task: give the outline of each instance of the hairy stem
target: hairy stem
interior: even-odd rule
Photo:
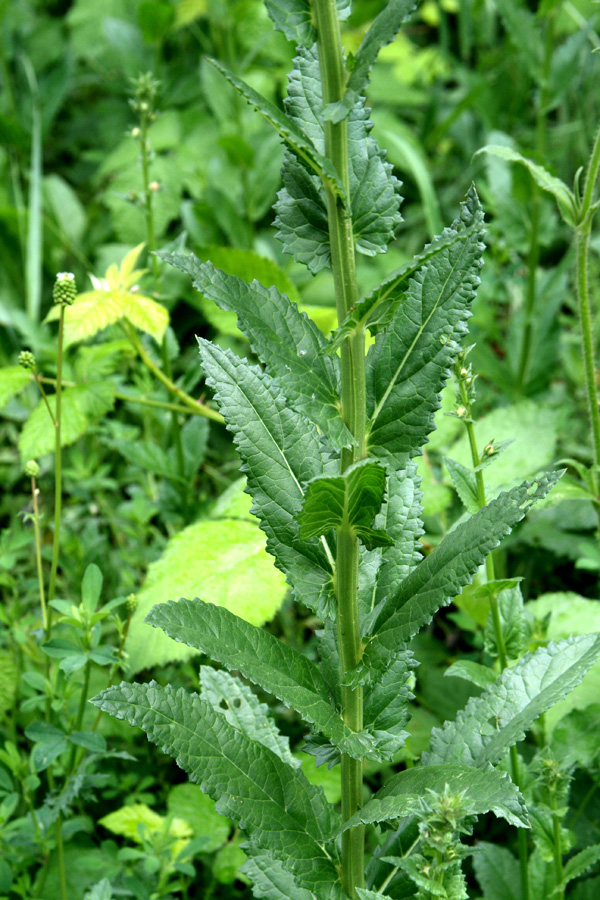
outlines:
[[[65,307],[61,304],[60,311],[58,338],[57,376],[56,383],[55,432],[55,495],[54,518],[54,530],[51,567],[48,594],[48,606],[46,638],[50,640],[52,625],[52,609],[50,605],[55,596],[60,540],[60,529],[62,509],[62,459],[61,436],[61,409],[62,387],[62,372],[64,333],[64,323]]]
[[[349,530],[342,528],[338,533],[336,568],[336,593],[338,612],[338,638],[342,681],[347,672],[358,664],[363,651],[358,608],[358,541]],[[355,446],[342,450],[341,471],[366,454],[365,330],[344,342],[341,351],[341,367],[342,375],[341,408],[343,418],[356,441]],[[332,264],[338,319],[341,323],[358,299],[353,228],[347,205],[325,183]],[[335,0],[314,0],[313,5],[316,20],[319,61],[325,106],[340,100],[345,91],[346,77],[338,16]],[[344,832],[342,840],[342,885],[349,898],[356,898],[356,889],[364,886],[364,826],[359,826]],[[362,805],[363,763],[342,753],[341,771],[342,783],[342,819],[346,822]],[[348,195],[349,190],[348,139],[347,120],[337,123],[325,121],[325,153],[335,167]],[[362,688],[352,690],[342,687],[342,715],[347,725],[355,731],[363,730],[363,703]]]
[[[34,512],[33,519],[35,540],[36,558],[36,563],[42,615],[42,627],[47,634],[48,626],[48,621],[45,597],[44,581],[41,552],[41,540],[39,524],[39,511],[38,496],[39,492],[37,487],[35,478],[31,477],[31,483],[32,499]]]

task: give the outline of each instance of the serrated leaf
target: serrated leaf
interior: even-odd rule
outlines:
[[[519,586],[501,590],[498,595],[498,608],[502,632],[504,640],[506,654],[509,660],[517,659],[525,648],[525,618],[522,594]],[[493,657],[499,656],[492,613],[490,611],[484,632],[484,642],[485,650]]]
[[[522,900],[520,876],[519,871],[519,862],[508,849],[500,846],[482,841],[478,843],[478,851],[473,857],[473,865],[477,879],[484,893],[486,900]]]
[[[417,453],[433,426],[433,414],[439,406],[439,395],[448,376],[448,370],[456,351],[455,343],[465,332],[469,309],[479,283],[479,271],[483,262],[483,217],[476,194],[472,189],[460,217],[478,221],[479,229],[468,232],[466,238],[445,248],[432,261],[421,268],[411,280],[402,301],[389,325],[377,335],[367,355],[368,429],[368,454],[384,458],[393,456],[398,466]]]
[[[473,189],[468,192],[466,201],[460,204],[460,214],[455,221],[430,243],[425,246],[423,252],[386,279],[364,298],[360,300],[334,333],[327,351],[329,353],[337,352],[342,343],[352,334],[366,327],[375,335],[390,324],[404,296],[410,280],[419,270],[429,263],[435,264],[436,258],[457,244],[463,243],[472,235],[480,232],[482,228],[482,217],[479,204]]]
[[[460,499],[468,512],[472,514],[477,512],[480,506],[475,472],[450,458],[444,457],[444,462],[447,468],[454,486]]]
[[[264,0],[267,11],[277,30],[283,33],[288,40],[292,41],[297,45],[311,46],[315,40],[315,30],[312,24],[312,12],[310,0]],[[350,0],[337,0],[337,8],[339,19],[344,20],[350,14]]]
[[[343,750],[356,758],[361,758],[374,748],[374,742],[368,734],[352,732],[343,722],[331,699],[331,693],[320,672],[319,667],[301,653],[264,630],[251,625],[225,609],[195,598],[156,606],[147,617],[147,623],[162,628],[172,639],[184,642],[200,650],[229,669],[237,671],[300,713],[306,721],[313,724]]]
[[[311,892],[298,886],[293,876],[283,865],[280,861],[266,854],[257,853],[250,855],[239,870],[251,881],[253,895],[258,898],[265,898],[265,900],[315,900],[315,895]]]
[[[321,791],[311,786],[299,769],[292,768],[264,746],[251,740],[232,726],[197,695],[151,682],[147,684],[122,684],[104,691],[91,701],[102,710],[143,729],[151,740],[167,753],[216,801],[218,811],[230,818],[248,833],[251,844],[271,852],[289,866],[304,886],[321,893],[325,900],[341,900],[342,894],[335,867],[323,847],[331,838],[334,825],[331,811]]]
[[[411,461],[404,470],[400,469],[389,473],[388,478],[387,500],[381,513],[375,521],[376,527],[383,529],[394,541],[394,545],[381,551],[381,561],[377,571],[370,609],[374,609],[380,603],[389,597],[397,585],[410,573],[421,558],[421,544],[419,539],[423,532],[420,481],[416,472],[416,465]]]
[[[470,815],[481,815],[491,811],[516,826],[527,827],[528,823],[524,802],[517,788],[504,773],[489,766],[485,769],[474,769],[465,765],[416,766],[396,774],[353,816],[341,826],[340,831],[362,824],[378,823],[406,817],[422,811],[422,798],[430,790],[437,793],[442,792],[447,784],[452,793],[465,792],[465,803]]]
[[[83,435],[92,424],[115,406],[115,385],[110,379],[100,382],[92,382],[63,390],[61,398],[61,446],[70,445]],[[20,434],[18,445],[21,457],[24,461],[37,458],[55,450],[55,428],[44,402],[40,401],[29,417]],[[56,395],[49,395],[48,400],[52,415],[56,415]]]
[[[226,351],[199,338],[200,353],[208,384],[214,391],[222,413],[243,461],[242,471],[247,475],[248,487],[255,504],[252,509],[261,520],[261,526],[267,535],[267,549],[275,558],[276,564],[286,575],[290,584],[303,601],[321,614],[332,609],[332,560],[329,549],[317,539],[299,540],[296,518],[304,496],[304,484],[324,471],[316,428],[290,406],[280,387],[257,368]]]
[[[345,192],[337,171],[329,159],[316,149],[313,144],[303,133],[293,120],[268,100],[214,59],[207,58],[209,62],[217,68],[232,85],[276,130],[282,139],[293,152],[308,168],[322,179],[335,194],[344,199]]]
[[[510,747],[524,737],[526,731],[539,716],[563,698],[580,683],[588,670],[600,656],[600,635],[579,635],[540,648],[524,657],[511,668],[504,671],[495,683],[489,687],[478,697],[472,698],[454,721],[432,731],[431,750],[422,757],[425,765],[462,764],[479,767],[499,762]]]
[[[444,539],[406,578],[384,604],[375,623],[371,640],[367,643],[362,661],[351,680],[363,678],[366,667],[384,668],[389,656],[398,645],[410,640],[438,609],[450,602],[471,579],[486,557],[524,516],[536,500],[543,498],[556,482],[562,473],[552,473],[532,482],[525,482],[520,486],[502,494],[470,518],[458,529],[448,534]]]
[[[250,688],[224,670],[216,670],[210,666],[200,666],[200,674],[201,696],[232,725],[240,730],[252,740],[257,741],[270,749],[291,766],[295,767],[300,764],[291,754],[288,738],[280,733],[266,705],[261,703]]]
[[[444,676],[460,678],[483,688],[495,683],[498,677],[498,673],[493,669],[469,660],[459,659],[444,671]]]
[[[173,597],[193,595],[201,584],[204,600],[223,606],[257,626],[271,619],[281,604],[286,592],[285,579],[265,550],[265,538],[255,517],[250,514],[251,501],[243,489],[245,482],[240,478],[219,499],[208,516],[180,531],[168,543],[161,557],[150,566],[143,585],[137,595],[138,605],[132,618],[125,646],[128,657],[128,672],[134,673],[142,669],[175,660],[189,659],[196,652],[172,641],[161,631],[145,624],[144,618],[152,607]]]
[[[354,57],[352,71],[346,85],[346,89],[341,101],[325,108],[325,118],[335,122],[341,122],[348,114],[366,88],[370,72],[382,47],[393,41],[403,22],[416,6],[415,0],[390,0],[377,16],[364,37]]]
[[[563,871],[564,883],[566,884],[583,874],[600,860],[600,843],[587,847],[572,857],[565,863]]]
[[[267,288],[274,286],[280,294],[286,294],[289,299],[296,304],[300,304],[300,297],[297,287],[286,271],[271,259],[261,255],[253,250],[236,247],[231,247],[216,245],[205,245],[195,250],[195,254],[201,262],[211,262],[216,267],[229,275],[236,276],[249,284],[256,281]],[[180,256],[176,253],[158,253],[160,257],[171,263],[171,256]]]
[[[398,182],[392,174],[392,166],[385,161],[385,155],[369,135],[371,126],[363,97],[354,106],[348,118],[349,176],[349,192],[354,237],[358,251],[369,255],[384,252],[401,220],[399,213],[400,198],[397,192]],[[287,153],[284,158],[282,173],[284,187],[279,194],[276,206],[278,234],[284,245],[284,249],[315,273],[328,264],[330,259],[329,236],[325,194],[320,183],[297,156]],[[316,46],[300,49],[290,78],[285,106],[290,118],[307,136],[320,153],[325,152],[323,102],[318,57]]]
[[[19,365],[0,368],[0,409],[7,405],[10,400],[26,387],[31,380],[31,372]]]
[[[409,684],[411,673],[417,664],[411,652],[405,649],[396,651],[394,662],[369,690],[365,691],[363,717],[364,725],[373,735],[376,741],[377,753],[385,759],[391,760],[398,751],[403,748],[409,735],[406,726],[410,718],[409,702],[413,697]]]
[[[346,529],[361,540],[370,551],[376,546],[386,546],[392,544],[392,539],[382,531],[371,528],[373,519],[380,509],[383,501],[386,481],[386,470],[378,464],[367,460],[361,460],[348,468],[342,476],[318,476],[309,483],[306,490],[303,506],[297,517],[300,527],[300,538],[305,539],[326,534],[332,529]]]
[[[477,151],[476,155],[483,153],[487,153],[512,162],[517,162],[525,166],[538,186],[545,191],[552,194],[557,202],[560,213],[565,222],[574,227],[577,219],[577,206],[575,198],[571,190],[559,179],[552,175],[542,166],[525,157],[517,151],[510,147],[502,145],[487,145]]]
[[[325,431],[337,449],[351,444],[353,439],[341,417],[339,407],[340,385],[339,360],[325,358],[322,352],[327,345],[327,339],[312,321],[274,287],[266,288],[256,281],[250,283],[216,269],[211,262],[201,263],[193,254],[185,258],[174,254],[163,257],[166,261],[189,274],[195,287],[207,298],[215,302],[220,309],[234,311],[237,315],[240,329],[249,339],[254,352],[265,365],[297,410]]]

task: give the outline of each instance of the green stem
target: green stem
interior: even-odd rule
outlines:
[[[550,787],[550,804],[552,812],[553,830],[553,852],[555,875],[557,882],[556,896],[557,900],[563,900],[564,896],[564,874],[562,856],[562,845],[560,816],[557,805],[556,796],[556,786]]]
[[[148,250],[150,255],[154,287],[154,291],[158,293],[159,279],[159,274],[158,260],[154,253],[156,249],[156,243],[153,210],[153,193],[150,189],[149,160],[149,149],[147,133],[148,131],[148,123],[147,118],[144,114],[141,119],[141,135],[140,139],[141,155],[142,175],[144,194],[145,212],[148,240]]]
[[[61,411],[64,323],[65,307],[61,304],[60,311],[58,338],[58,350],[56,388],[55,425],[55,494],[54,527],[52,557],[48,596],[48,605],[54,598],[55,592],[59,553],[62,504],[62,459],[61,436]],[[47,639],[50,639],[52,626],[52,608],[49,604],[47,618]]]
[[[358,606],[358,542],[349,529],[342,527],[338,532],[336,567],[336,583],[338,642],[342,683],[347,672],[357,665],[363,652]],[[356,446],[342,450],[341,467],[342,472],[356,460],[366,456],[366,410],[365,337],[363,329],[344,343],[341,350],[341,415],[355,439]],[[353,228],[347,205],[334,193],[329,184],[325,183],[332,266],[338,321],[342,322],[358,299]],[[338,15],[335,0],[312,0],[316,20],[319,61],[325,106],[340,100],[345,92],[346,76]],[[342,885],[349,898],[356,898],[356,889],[364,887],[364,826],[348,829],[342,836]],[[342,753],[341,768],[342,790],[342,820],[347,821],[362,805],[363,763]],[[349,190],[348,139],[347,119],[337,123],[325,121],[325,154],[334,165],[348,195]],[[363,701],[362,688],[354,689],[342,686],[342,716],[347,725],[356,732],[363,728]]]
[[[124,322],[122,324],[128,338],[136,350],[141,359],[158,380],[165,385],[167,389],[181,400],[184,405],[198,415],[204,416],[214,421],[222,424],[224,420],[221,414],[198,402],[185,392],[174,384],[150,358],[134,330],[128,323]]]
[[[141,405],[173,411],[185,415],[197,414],[202,415],[189,407],[162,401],[153,400],[143,397],[134,397],[124,393],[116,391],[114,395],[116,398],[124,401]],[[38,377],[38,381],[56,386],[56,379],[45,377]],[[73,387],[77,387],[77,382],[62,380],[62,388]]]
[[[458,377],[459,388],[462,404],[466,411],[465,421],[473,465],[475,471],[478,504],[481,508],[486,505],[485,485],[482,471],[479,468],[481,461],[477,445],[474,426],[471,414],[471,406],[466,385],[463,377],[459,372]],[[490,609],[501,671],[507,667],[508,661],[497,596],[491,595],[490,600]],[[529,900],[528,850],[527,837],[523,828],[517,828],[522,900]],[[511,778],[518,788],[520,784],[519,761],[516,745],[510,747]],[[486,577],[488,582],[495,580],[495,568],[493,555],[491,552],[486,559]]]
[[[33,519],[35,540],[37,573],[41,607],[42,613],[42,627],[47,634],[48,628],[48,621],[45,597],[44,583],[41,552],[41,541],[39,523],[39,516],[38,491],[35,478],[31,477],[31,483],[32,497],[34,513]]]
[[[91,672],[91,663],[88,658],[84,671],[84,679],[79,698],[79,703],[75,723],[74,732],[81,731],[85,707],[88,697],[90,676]],[[75,767],[78,746],[72,743],[66,777],[68,779],[72,773]]]
[[[46,407],[49,414],[54,427],[56,427],[56,420],[51,408],[49,404],[49,401],[43,386],[42,382],[44,381],[52,383],[56,386],[56,380],[52,379],[46,379],[35,373],[34,374],[34,379],[37,384]]]

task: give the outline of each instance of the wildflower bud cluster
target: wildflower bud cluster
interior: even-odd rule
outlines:
[[[56,305],[65,306],[71,306],[77,297],[77,291],[74,273],[66,272],[57,273],[53,291],[53,300]]]
[[[19,352],[18,360],[18,364],[22,367],[29,370],[35,370],[36,366],[36,360],[34,355],[31,351],[26,350]]]

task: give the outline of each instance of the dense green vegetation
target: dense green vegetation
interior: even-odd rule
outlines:
[[[600,674],[598,630],[600,426],[597,381],[598,240],[593,229],[600,157],[596,12],[586,0],[525,5],[519,0],[427,0],[416,9],[394,1],[369,32],[385,2],[338,2],[349,80],[346,95],[324,85],[332,125],[323,126],[319,76],[335,56],[322,16],[329,2],[314,1],[319,55],[310,56],[314,35],[304,0],[118,0],[12,4],[2,3],[0,271],[0,898],[54,900],[287,897],[444,898],[596,900],[600,892]],[[142,725],[163,749],[181,756],[181,736],[140,715],[142,702],[157,710],[170,697],[222,740],[253,751],[267,790],[289,777],[297,825],[328,848],[316,863],[299,836],[293,849],[280,820],[237,806],[207,762],[184,765],[208,795],[138,730],[96,707]],[[251,415],[227,382],[254,399],[270,436],[279,417],[291,475],[306,499],[272,503],[281,481],[275,461],[260,469],[247,447],[270,452]],[[333,614],[350,597],[360,541],[361,663],[338,635],[348,686],[341,689]],[[274,653],[294,676],[323,686],[307,698],[256,663]],[[355,267],[331,238],[346,216],[354,233]],[[259,114],[233,84],[238,78],[272,103]],[[348,111],[354,182],[340,167]],[[358,108],[365,89],[373,133],[368,137]],[[381,53],[368,78],[369,33]],[[359,368],[369,345],[362,413]],[[339,813],[352,825],[332,838]],[[409,404],[413,394],[427,397],[419,414]],[[411,312],[427,325],[410,333]],[[396,370],[402,352],[411,378]],[[332,591],[327,564],[340,573]],[[392,21],[408,16],[396,38]],[[259,650],[243,657],[244,640]]]

